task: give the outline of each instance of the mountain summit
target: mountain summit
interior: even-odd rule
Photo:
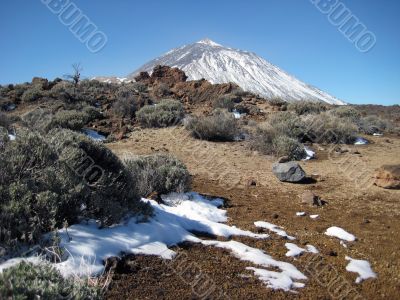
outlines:
[[[225,47],[209,39],[204,39],[193,44],[174,49],[159,57],[147,63],[129,75],[127,79],[132,79],[141,72],[145,71],[151,73],[153,69],[156,65],[165,65],[173,67],[177,67],[185,72],[189,80],[198,80],[203,78],[213,83],[225,83],[232,82],[237,84],[243,89],[267,98],[273,98],[277,97],[289,101],[304,100],[317,101],[321,101],[332,104],[344,105],[345,102],[297,79],[254,53]]]

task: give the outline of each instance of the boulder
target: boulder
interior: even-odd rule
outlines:
[[[400,189],[400,165],[383,165],[382,167],[377,170],[376,171],[373,177],[374,178],[375,178],[374,184],[380,187],[387,189]]]
[[[306,174],[304,170],[303,170],[299,164],[293,161],[289,162],[283,163],[275,163],[272,170],[274,174],[280,181],[285,182],[299,182],[306,178]]]

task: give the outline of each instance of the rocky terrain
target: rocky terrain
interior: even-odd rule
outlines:
[[[400,288],[400,245],[400,200],[399,179],[400,123],[398,107],[338,106],[312,102],[289,103],[278,99],[265,99],[243,90],[233,83],[213,84],[205,79],[191,80],[181,69],[157,65],[150,73],[140,72],[134,82],[110,83],[83,80],[76,84],[60,79],[52,80],[34,78],[31,83],[1,87],[0,142],[2,168],[9,171],[0,173],[0,195],[5,196],[1,208],[13,213],[20,225],[8,228],[14,239],[1,236],[2,272],[13,253],[10,245],[25,243],[42,254],[40,232],[30,232],[30,227],[57,232],[55,245],[77,255],[84,249],[99,255],[82,266],[68,256],[57,255],[56,265],[65,276],[79,269],[91,287],[102,287],[99,298],[116,299],[339,299],[396,299]],[[107,172],[105,182],[81,182],[63,165],[77,155],[76,149],[84,149],[92,161]],[[148,218],[148,222],[118,221],[131,203]],[[34,211],[18,209],[19,198],[34,207]],[[0,277],[0,291],[14,292]],[[75,196],[60,209],[56,204],[70,198],[60,190]],[[24,227],[30,234],[20,235],[12,231]],[[58,229],[46,221],[50,213]],[[66,152],[52,151],[53,143]],[[140,197],[151,199],[147,204],[139,203]],[[61,174],[65,182],[58,183],[56,174]],[[93,278],[94,270],[101,271],[102,276]],[[60,221],[59,211],[68,212]],[[86,221],[78,223],[77,213]],[[98,218],[98,226],[88,218]]]

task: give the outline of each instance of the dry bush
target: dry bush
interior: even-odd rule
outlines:
[[[175,100],[166,99],[161,101],[155,105],[149,105],[145,106],[139,110],[136,114],[136,116],[141,125],[147,127],[166,127],[178,124],[182,120],[184,116],[184,110],[182,105],[179,101]]]
[[[141,197],[145,197],[154,192],[161,194],[166,194],[172,192],[184,192],[188,190],[190,186],[190,175],[185,165],[178,159],[170,155],[154,154],[156,155],[141,156],[125,161],[127,168],[136,180],[138,193]]]
[[[215,141],[234,141],[237,136],[239,135],[240,131],[237,121],[232,114],[222,111],[214,111],[213,115],[205,117],[192,117],[187,120],[186,129],[190,131],[193,137],[204,140]]]
[[[329,109],[329,106],[326,104],[321,102],[303,101],[305,100],[301,101],[298,101],[289,103],[287,107],[288,111],[293,111],[298,115],[314,114],[318,114],[325,111]]]

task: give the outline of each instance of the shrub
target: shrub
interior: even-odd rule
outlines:
[[[280,112],[272,115],[268,121],[269,126],[270,126],[276,131],[277,135],[285,135],[295,139],[299,139],[304,133],[305,129],[305,125],[301,118],[295,114],[290,112]]]
[[[143,126],[148,127],[165,127],[169,126],[174,125],[181,121],[184,116],[184,110],[182,105],[179,101],[166,99],[168,100],[163,100],[159,103],[155,105],[151,106],[149,105],[145,106],[138,111],[136,115],[139,121]]]
[[[11,120],[8,116],[7,114],[0,112],[0,127],[4,127],[4,128],[8,129],[11,124]]]
[[[306,153],[303,145],[296,140],[287,136],[277,136],[273,139],[272,144],[273,154],[278,157],[284,156],[288,156],[290,158],[288,159],[298,160],[302,159],[306,157]]]
[[[304,158],[306,155],[305,151],[304,146],[295,139],[283,134],[276,130],[268,124],[263,127],[258,127],[255,134],[251,137],[250,144],[251,149],[256,150],[263,154],[268,155],[273,155],[278,157],[283,156],[287,156],[293,160],[298,160]]]
[[[213,115],[205,117],[192,117],[187,120],[186,129],[190,131],[193,137],[200,139],[212,141],[233,141],[238,136],[239,132],[239,127],[237,121],[231,113],[220,111],[214,111]]]
[[[292,102],[288,104],[287,108],[289,111],[293,111],[298,115],[313,114],[317,114],[325,111],[328,110],[328,106],[325,104],[320,102],[302,101],[295,101],[297,102]]]
[[[50,231],[55,227],[62,226],[65,220],[69,224],[76,223],[79,217],[98,219],[105,226],[119,221],[127,212],[147,215],[151,213],[149,206],[140,202],[136,191],[134,179],[115,155],[101,144],[92,141],[83,135],[75,133],[69,130],[53,130],[46,137],[36,132],[21,130],[17,132],[17,139],[11,143],[6,143],[0,154],[0,222],[3,228],[3,233],[0,237],[0,242],[9,247],[17,246],[19,242],[34,243],[38,242],[43,234]]]
[[[227,95],[217,98],[213,103],[213,108],[216,109],[225,109],[229,111],[230,113],[234,108],[235,104],[232,98],[233,97],[225,96]]]
[[[69,129],[74,130],[79,130],[83,128],[89,121],[89,116],[86,112],[74,110],[60,110],[54,115],[45,130],[48,131],[52,129],[57,127]]]
[[[145,197],[154,192],[161,194],[166,194],[172,192],[184,192],[188,190],[190,186],[190,175],[185,165],[173,156],[168,155],[154,154],[156,155],[141,156],[125,161],[127,168],[136,179],[138,192],[140,196]]]
[[[43,91],[37,86],[33,86],[28,89],[22,94],[21,99],[24,102],[32,102],[37,100],[42,97],[42,93]]]
[[[287,105],[287,102],[283,100],[280,98],[270,98],[272,99],[268,99],[269,104],[273,106],[276,106],[281,107]]]
[[[327,112],[316,115],[311,115],[307,118],[305,118],[305,123],[307,128],[305,136],[303,138],[307,140],[318,143],[339,143],[350,144],[355,142],[357,136],[358,130],[356,125],[348,118],[341,118]]]
[[[31,263],[21,262],[19,264],[6,269],[0,274],[0,298],[3,299],[74,299],[101,299],[101,290],[96,287],[90,286],[83,280],[78,281],[71,278],[66,279],[61,275],[59,271],[54,268],[49,264],[46,263],[35,265]]]
[[[375,133],[381,133],[391,129],[392,128],[392,124],[387,120],[382,119],[377,116],[373,115],[372,115],[360,119],[359,124],[359,128],[361,132],[367,134],[371,135]]]
[[[356,109],[349,106],[340,106],[330,110],[330,112],[331,114],[339,118],[347,119],[354,123],[357,123],[359,120],[361,116],[361,113],[357,110]]]
[[[136,103],[133,99],[123,98],[121,98],[114,102],[114,103],[112,107],[113,113],[117,116],[123,118],[132,118],[134,115],[137,108]]]

